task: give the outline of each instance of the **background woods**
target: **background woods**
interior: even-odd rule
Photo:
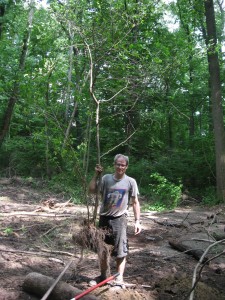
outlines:
[[[86,181],[93,172],[94,165],[100,159],[106,171],[111,170],[112,157],[117,153],[124,153],[130,156],[131,164],[127,172],[137,179],[142,194],[165,206],[175,206],[181,197],[181,192],[185,190],[207,203],[214,203],[219,200],[224,200],[225,164],[224,153],[225,149],[223,104],[224,94],[224,3],[220,1],[149,1],[145,0],[95,1],[20,1],[2,0],[0,4],[0,166],[1,176],[18,176],[47,179],[55,186],[70,193],[75,201],[81,201],[81,196],[86,188]],[[98,122],[96,122],[96,102],[99,106]],[[96,135],[100,143],[96,148]]]

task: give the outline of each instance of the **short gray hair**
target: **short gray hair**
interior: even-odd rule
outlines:
[[[116,163],[119,158],[123,158],[126,162],[127,167],[129,163],[129,157],[122,154],[118,154],[116,155],[115,155],[114,159],[114,163]]]

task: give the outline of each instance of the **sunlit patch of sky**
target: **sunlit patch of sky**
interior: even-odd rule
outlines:
[[[50,5],[47,3],[47,0],[36,0],[36,4],[38,8],[46,8]]]
[[[179,28],[179,20],[168,10],[164,12],[164,14],[163,19],[167,26],[169,31],[172,32],[173,32]],[[165,4],[176,3],[176,0],[162,0]],[[221,46],[221,49],[224,54],[225,51],[225,42],[223,42]],[[221,4],[224,9],[225,9],[225,1],[222,1]],[[224,35],[225,33],[225,26],[224,28]]]
[[[164,12],[163,19],[167,26],[169,31],[172,32],[178,29],[179,27],[179,21],[169,10],[165,10]],[[176,0],[163,0],[161,1],[168,5],[172,3],[176,3]]]

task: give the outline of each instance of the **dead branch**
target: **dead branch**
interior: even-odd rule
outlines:
[[[181,224],[182,224],[187,220],[190,213],[187,213],[187,214],[183,220],[182,220]]]
[[[55,207],[60,208],[67,207],[68,206],[72,206],[75,204],[71,203],[71,199],[69,199],[69,200],[63,203],[57,203],[56,202]]]
[[[32,224],[34,225],[24,226],[23,226],[19,228],[13,228],[13,232],[24,231],[28,229],[36,226],[36,224]],[[7,229],[9,227],[3,227],[5,228],[0,228],[0,231],[3,231]]]
[[[110,98],[105,100],[100,100],[100,102],[108,102],[112,100],[124,90],[128,87],[128,83],[129,83],[128,81],[125,87],[124,87]]]
[[[201,239],[196,238],[192,238],[192,240],[197,241],[206,242],[210,243],[214,243],[215,241],[215,240]]]
[[[200,265],[200,264],[204,263],[204,264],[208,263],[208,262],[213,259],[208,260],[208,258],[205,262],[206,255],[211,248],[223,242],[225,242],[225,239],[224,239],[220,241],[218,241],[216,242],[211,245],[209,245],[202,255],[194,270],[193,275],[192,284],[192,288],[189,300],[193,300],[194,296],[194,291],[197,285],[196,281],[197,282],[196,278],[197,270]],[[223,251],[219,256],[225,253]],[[214,256],[217,257],[218,257],[218,255]]]
[[[44,253],[29,251],[18,250],[8,249],[1,249],[0,247],[0,252],[6,252],[15,253],[19,253],[31,255],[38,256],[44,256],[49,257],[51,256]],[[76,258],[77,258],[79,257],[74,254],[68,252],[58,251],[53,251],[44,249],[40,249],[41,251],[50,253],[51,254],[60,254],[65,255],[72,256]]]
[[[74,254],[69,252],[61,251],[52,250],[44,249],[37,246],[37,248],[40,248],[41,251],[50,253],[55,254],[65,255],[69,256],[78,257]]]
[[[44,206],[48,206],[50,209],[57,208],[63,208],[67,206],[73,206],[73,203],[70,203],[71,199],[70,199],[67,201],[63,203],[57,203],[56,204],[55,199],[50,199],[52,198],[45,200],[40,201],[42,202],[40,203]]]
[[[46,232],[39,237],[42,237],[48,234],[52,231],[56,229],[57,228],[65,227],[64,223],[63,225],[57,225],[52,228],[51,228]]]
[[[47,260],[54,262],[59,263],[63,265],[64,265],[64,262],[61,260],[57,258],[49,257],[49,259]]]
[[[15,253],[19,253],[31,255],[40,256],[45,256],[49,257],[50,256],[43,253],[37,252],[28,251],[16,250],[9,249],[5,250],[7,249],[1,249],[0,247],[0,252],[6,252]]]
[[[208,231],[210,230],[204,227],[203,228],[206,232],[209,238],[210,237],[212,240],[216,238]]]
[[[1,213],[1,217],[6,217],[18,215],[23,217],[24,215],[25,217],[28,216],[47,217],[51,217],[68,218],[66,217],[71,218],[75,218],[75,219],[77,218],[73,213],[69,214],[70,213],[65,214],[61,214],[51,213],[50,214],[44,213],[40,213],[38,214],[34,212],[12,212],[10,213]]]
[[[185,299],[187,299],[188,295],[189,295],[194,291],[196,287],[198,282],[199,282],[201,278],[201,274],[203,270],[203,269],[207,263],[208,264],[211,261],[223,255],[224,255],[224,251],[220,253],[207,260],[201,267],[199,271],[198,276],[196,280],[189,293]]]
[[[102,155],[101,154],[101,158],[113,151],[120,146],[127,142],[136,132],[136,130],[128,137],[126,138],[128,139],[126,139],[119,144],[114,147]]]

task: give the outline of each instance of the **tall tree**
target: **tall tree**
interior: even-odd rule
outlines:
[[[28,48],[29,43],[31,34],[32,26],[34,11],[34,1],[31,1],[30,6],[30,8],[28,16],[27,29],[24,34],[23,40],[23,44],[19,59],[19,63],[17,72],[16,76],[14,80],[13,87],[10,96],[8,100],[8,104],[3,117],[2,123],[0,129],[0,147],[2,144],[4,139],[8,132],[10,125],[11,118],[13,114],[14,107],[19,97],[20,79],[20,77],[24,71]]]
[[[220,70],[218,54],[217,45],[217,37],[215,16],[213,0],[204,0],[205,8],[206,26],[207,34],[206,38],[207,50],[209,73],[210,89],[212,105],[212,111],[214,132],[215,142],[216,164],[216,169],[217,191],[218,197],[223,199],[225,202],[225,135],[223,117],[222,96],[221,89]]]

